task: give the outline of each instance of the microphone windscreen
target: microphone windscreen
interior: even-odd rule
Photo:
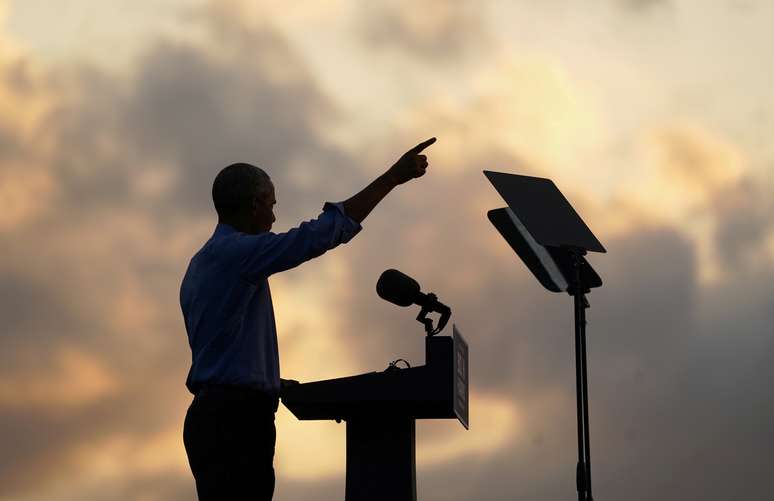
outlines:
[[[409,306],[415,303],[416,298],[421,294],[419,283],[412,278],[395,269],[388,269],[381,274],[376,286],[377,294],[383,299],[399,306]]]

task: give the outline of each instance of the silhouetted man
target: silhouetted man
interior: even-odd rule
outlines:
[[[195,396],[184,420],[184,442],[200,501],[271,500],[275,481],[273,463],[275,440],[274,416],[282,387],[296,381],[280,379],[277,340],[271,296],[267,279],[272,274],[293,268],[353,238],[361,229],[360,224],[372,210],[394,187],[425,174],[428,163],[421,151],[436,141],[432,138],[409,150],[390,168],[360,192],[343,202],[326,204],[317,219],[305,222],[285,233],[269,232],[275,219],[272,206],[276,203],[274,187],[268,175],[257,167],[243,163],[229,165],[216,176],[211,191],[219,222],[212,236],[191,260],[181,286],[180,300],[192,354],[192,365],[185,385]]]

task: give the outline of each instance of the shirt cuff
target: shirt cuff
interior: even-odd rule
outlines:
[[[323,211],[334,210],[342,219],[344,224],[343,230],[345,237],[345,242],[348,241],[361,231],[362,225],[350,217],[344,210],[343,202],[326,202],[323,207]]]

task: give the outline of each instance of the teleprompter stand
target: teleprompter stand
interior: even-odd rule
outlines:
[[[579,501],[593,501],[592,491],[589,428],[586,341],[586,323],[585,310],[590,307],[586,296],[591,289],[603,285],[600,278],[583,256],[589,251],[607,252],[552,181],[547,179],[487,171],[483,172],[509,206],[488,211],[488,218],[545,288],[553,292],[566,292],[574,298],[575,350],[578,451],[578,461],[576,471],[576,484]]]

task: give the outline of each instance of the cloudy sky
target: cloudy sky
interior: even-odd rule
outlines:
[[[566,500],[575,497],[576,430],[571,299],[543,290],[486,220],[486,210],[504,205],[481,173],[485,169],[552,177],[609,251],[589,257],[606,284],[590,295],[588,343],[592,464],[596,499],[768,500],[774,487],[770,447],[774,439],[774,222],[774,69],[772,62],[774,4],[760,0],[301,1],[288,3],[230,0],[0,0],[0,498],[4,501],[72,501],[188,500],[196,497],[181,439],[182,421],[191,397],[183,386],[191,358],[178,304],[179,284],[189,259],[213,231],[215,218],[208,193],[215,173],[230,162],[247,161],[265,167],[276,183],[279,232],[316,215],[325,200],[344,200],[386,169],[405,149],[433,135],[428,176],[395,190],[369,217],[357,239],[315,261],[272,278],[284,376],[307,381],[380,370],[398,356],[422,364],[423,334],[412,312],[384,303],[373,292],[380,271],[394,266],[415,277],[448,304],[471,349],[471,430],[451,421],[421,421],[417,434],[418,490],[421,500]],[[344,424],[297,421],[285,408],[278,413],[277,500],[341,500],[344,488]]]

